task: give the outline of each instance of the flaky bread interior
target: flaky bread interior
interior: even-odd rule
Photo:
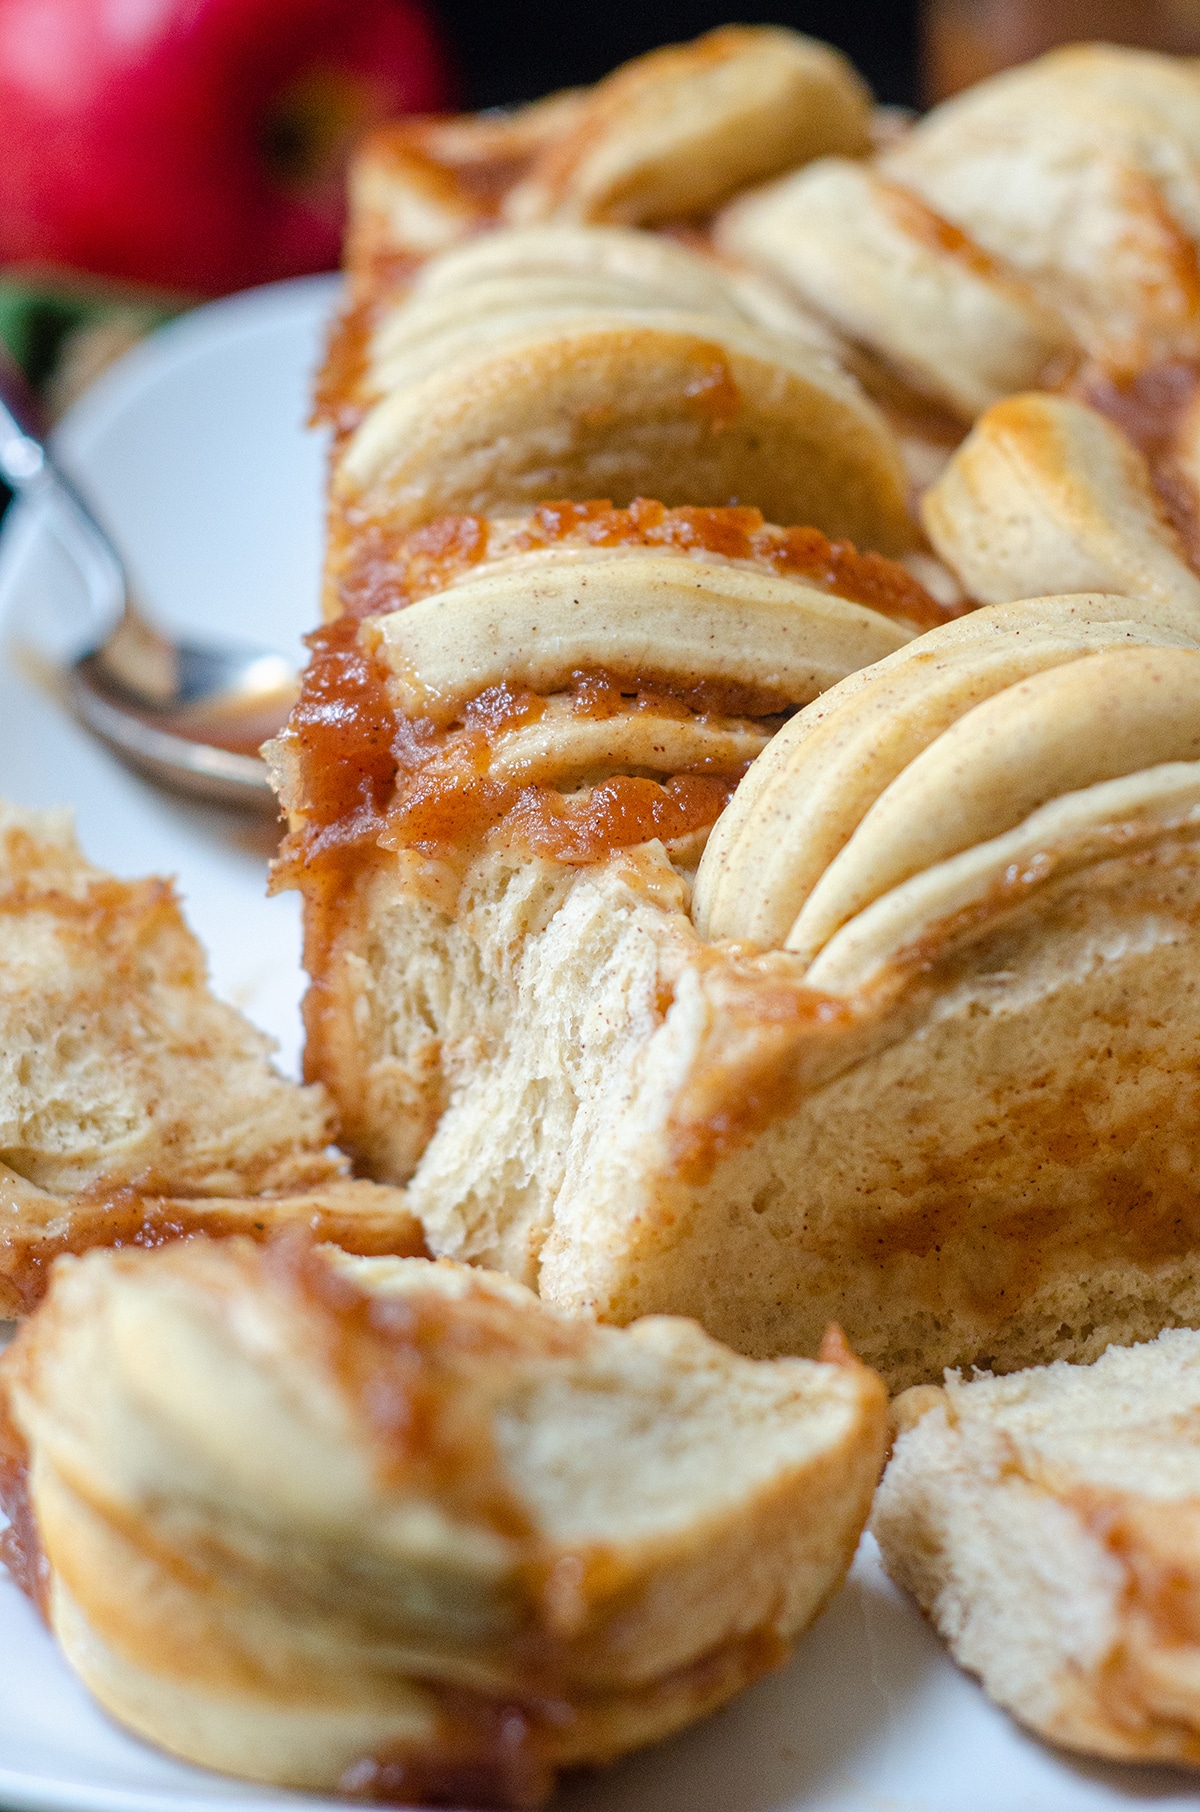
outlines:
[[[1060,1364],[1003,1378],[947,1379],[944,1388],[924,1387],[902,1396],[895,1406],[900,1429],[871,1522],[891,1577],[915,1595],[962,1665],[978,1675],[989,1694],[1039,1734],[1077,1751],[1119,1759],[1200,1763],[1200,1358],[1200,1334],[1177,1329],[1129,1350],[1112,1349],[1087,1367]]]
[[[311,1224],[365,1251],[419,1251],[421,1236],[398,1191],[371,1191],[346,1181],[346,1162],[330,1150],[335,1118],[323,1088],[299,1088],[273,1070],[268,1039],[209,991],[203,954],[185,924],[171,884],[160,880],[120,881],[89,863],[79,850],[65,812],[29,812],[3,804],[0,817],[0,1317],[25,1311],[41,1294],[49,1261],[61,1251],[130,1240],[156,1242],[205,1227],[259,1234],[288,1222]]]
[[[333,1120],[321,1089],[300,1090],[272,1071],[267,1038],[208,991],[203,954],[185,925],[170,884],[158,880],[122,883],[89,863],[77,848],[67,813],[30,813],[6,806],[0,825],[0,925],[5,941],[0,999],[4,1015],[0,1155],[4,1163],[36,1185],[64,1194],[103,1182],[134,1185],[151,1174],[177,1194],[214,1195],[295,1189],[327,1182],[338,1172],[327,1152]]]
[[[487,839],[514,833],[524,846],[570,865],[591,863],[612,849],[658,839],[687,870],[746,766],[767,744],[785,715],[857,668],[911,641],[917,629],[946,615],[903,568],[806,529],[781,530],[748,509],[671,509],[643,499],[626,511],[601,503],[545,506],[523,518],[452,518],[386,545],[365,541],[342,575],[336,601],[343,612],[318,636],[300,707],[270,751],[291,829],[276,871],[278,884],[299,886],[306,900],[308,1070],[333,1089],[349,1144],[374,1175],[395,1180],[409,1174],[444,1101],[437,1061],[422,1079],[390,1064],[396,1096],[374,1068],[368,1083],[352,1054],[360,1036],[346,1023],[341,958],[361,868],[402,872],[421,896],[452,903],[462,873]],[[370,1047],[369,988],[355,1012]],[[418,1040],[432,1054],[440,1034]]]
[[[935,1376],[946,1363],[988,1361],[1004,1369],[1064,1353],[1085,1356],[1197,1315],[1194,1070],[1200,1026],[1194,977],[1200,880],[1192,771],[1190,802],[1173,822],[1107,826],[1084,865],[1043,847],[1017,871],[986,871],[950,919],[960,938],[915,938],[911,967],[873,949],[870,985],[845,997],[807,988],[805,962],[783,951],[750,956],[699,943],[687,917],[685,885],[654,847],[579,870],[518,853],[484,855],[440,898],[437,877],[382,863],[356,885],[322,980],[319,1053],[357,1108],[347,1131],[361,1162],[378,1177],[412,1175],[408,1193],[432,1248],[525,1276],[549,1301],[620,1323],[647,1312],[687,1312],[739,1350],[759,1354],[812,1350],[832,1312],[895,1387]]]
[[[205,1242],[160,1253],[94,1253],[58,1267],[48,1300],[0,1364],[8,1417],[9,1498],[23,1463],[51,1621],[70,1661],[106,1710],[165,1749],[214,1768],[309,1790],[350,1790],[419,1803],[538,1805],[560,1765],[609,1759],[702,1715],[783,1656],[846,1574],[884,1455],[886,1402],[879,1381],[834,1340],[835,1363],[739,1360],[689,1323],[656,1318],[626,1333],[560,1317],[509,1281],[425,1260],[348,1260],[338,1253]]]

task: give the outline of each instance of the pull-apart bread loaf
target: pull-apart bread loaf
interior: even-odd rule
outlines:
[[[963,1666],[975,1672],[993,1698],[1040,1734],[1075,1750],[1120,1759],[1200,1764],[1200,1333],[1168,1329],[1153,1344],[1111,1350],[1089,1367],[1060,1364],[1003,1378],[947,1379],[945,1388],[918,1387],[895,1404],[900,1431],[873,1511],[872,1526],[893,1579],[914,1593]]]
[[[626,511],[605,504],[544,506],[522,518],[448,518],[394,541],[390,558],[374,563],[365,595],[342,580],[341,599],[371,614],[342,614],[317,635],[300,705],[273,751],[291,828],[276,874],[306,894],[308,1072],[332,1089],[349,1146],[373,1176],[407,1177],[465,1075],[459,1057],[486,1060],[492,1013],[509,1014],[505,985],[521,972],[475,946],[468,900],[496,897],[487,921],[503,941],[546,928],[578,880],[623,872],[623,851],[647,846],[653,918],[670,925],[687,890],[673,866],[693,870],[709,828],[787,713],[945,616],[904,568],[808,530],[777,530],[752,509],[674,510],[642,500]],[[556,1099],[580,1062],[608,1067],[592,1040],[562,1026],[537,1061],[554,1070]],[[504,1116],[528,1125],[527,1083],[495,1080],[509,1092]],[[588,995],[586,947],[571,958],[572,984]],[[479,1201],[493,1199],[492,1162],[479,1174]],[[549,881],[544,907],[511,908]],[[530,1276],[521,1233],[512,1268]]]
[[[198,1232],[243,1232],[258,1239],[283,1226],[301,1226],[359,1252],[421,1251],[421,1235],[399,1192],[348,1180],[345,1162],[328,1148],[335,1129],[329,1099],[321,1088],[298,1088],[271,1068],[269,1040],[208,990],[203,955],[183,919],[170,884],[157,880],[121,882],[85,861],[74,841],[67,814],[24,812],[5,804],[0,815],[0,1317],[24,1312],[41,1296],[53,1257],[95,1245],[156,1244]]]
[[[9,1551],[85,1684],[114,1716],[163,1748],[210,1767],[285,1785],[421,1804],[535,1807],[547,1796],[559,1767],[611,1759],[700,1717],[780,1660],[846,1575],[882,1463],[887,1432],[884,1389],[831,1329],[827,1362],[741,1360],[685,1321],[657,1318],[620,1331],[557,1315],[510,1281],[460,1266],[234,1242],[196,1242],[153,1253],[95,1252],[57,1266],[48,1299],[0,1362]]]
[[[499,525],[459,521],[420,531],[374,574],[402,608],[329,626],[279,762],[293,829],[281,876],[307,894],[309,1071],[335,1094],[351,1148],[369,1175],[409,1184],[432,1250],[509,1270],[554,1303],[618,1323],[659,1311],[693,1314],[716,1336],[751,1354],[812,1351],[831,1318],[895,1387],[970,1361],[1006,1369],[1063,1356],[1083,1358],[1200,1315],[1197,916],[1200,893],[1200,606],[1174,530],[1128,484],[1106,532],[1131,590],[1139,523],[1176,583],[1138,597],[1078,592],[987,608],[910,636],[938,613],[898,590],[883,610],[793,594],[789,667],[760,569],[789,538],[759,526],[712,565],[719,512],[549,511]],[[771,735],[727,804],[738,762]],[[1056,523],[1053,485],[1036,492],[1044,522]],[[1095,412],[1055,399],[1121,442]]]

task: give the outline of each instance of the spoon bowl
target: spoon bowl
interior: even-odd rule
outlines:
[[[240,641],[173,638],[154,624],[132,597],[124,560],[82,497],[48,451],[39,406],[17,366],[0,343],[0,478],[23,497],[43,500],[52,532],[79,572],[98,631],[92,647],[66,668],[66,700],[77,718],[135,769],[173,790],[275,816],[277,807],[259,746],[282,727],[299,688],[293,663],[276,651]]]

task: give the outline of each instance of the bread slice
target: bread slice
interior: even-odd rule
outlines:
[[[153,1254],[96,1252],[57,1267],[48,1300],[0,1362],[0,1393],[8,1406],[8,1504],[67,1658],[107,1711],[156,1744],[200,1764],[284,1785],[434,1804],[538,1805],[561,1765],[608,1760],[700,1717],[780,1659],[846,1575],[884,1455],[886,1409],[881,1383],[833,1337],[830,1362],[739,1360],[688,1322],[654,1318],[624,1332],[558,1316],[508,1280],[426,1260],[357,1259],[288,1244],[267,1248],[199,1242]]]
[[[735,199],[714,224],[715,243],[727,254],[787,286],[850,341],[871,349],[917,390],[967,422],[1009,393],[1038,385],[1053,362],[1069,355],[1075,344],[1065,322],[1012,267],[990,256],[936,214],[914,193],[861,161],[826,156],[766,187]]]
[[[948,1376],[944,1388],[924,1387],[903,1394],[894,1406],[900,1432],[873,1510],[872,1526],[892,1578],[914,1594],[962,1665],[978,1675],[990,1695],[1039,1734],[1077,1751],[1119,1759],[1200,1764],[1200,1354],[1200,1333],[1173,1328],[1151,1343],[1107,1352],[1088,1367],[1060,1363],[1004,1378]]]
[[[1171,520],[1152,465],[1117,425],[1084,403],[1065,397],[1021,393],[994,406],[980,420],[922,500],[922,516],[933,546],[975,597],[992,604],[1056,592],[1107,590],[1133,596],[1155,606],[1158,615],[1189,623],[1200,621],[1200,579],[1190,563],[1189,544],[1178,530],[1190,521],[1200,467],[1177,436],[1187,427],[1186,419],[1164,415],[1162,424],[1173,497],[1182,512],[1179,528]]]
[[[0,815],[0,1316],[24,1312],[40,1295],[51,1257],[98,1243],[153,1243],[202,1227],[262,1235],[280,1224],[316,1222],[325,1235],[369,1251],[420,1251],[420,1234],[398,1191],[373,1191],[348,1181],[345,1161],[329,1147],[336,1128],[329,1098],[319,1086],[300,1088],[271,1068],[269,1040],[208,990],[203,954],[186,926],[170,883],[159,880],[118,881],[82,857],[65,812],[29,812],[5,805]]]
[[[685,44],[660,48],[613,72],[593,89],[580,116],[562,139],[546,147],[505,199],[504,214],[514,224],[555,219],[647,225],[702,217],[738,189],[829,152],[862,155],[869,148],[870,93],[851,64],[829,45],[776,26],[726,26]]]

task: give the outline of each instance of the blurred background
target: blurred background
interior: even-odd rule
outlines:
[[[729,21],[783,24],[836,44],[853,59],[882,100],[916,106],[920,95],[917,0],[880,4],[878,0],[795,0],[791,3],[732,9],[718,0],[660,0],[652,6],[629,0],[567,10],[556,0],[521,0],[520,6],[482,5],[479,0],[439,0],[439,9],[459,56],[469,106],[486,107],[534,97],[562,87],[595,81],[618,64],[661,43],[687,39]]]

